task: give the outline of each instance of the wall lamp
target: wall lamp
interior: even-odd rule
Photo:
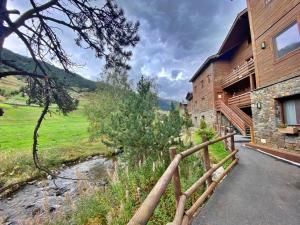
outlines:
[[[266,49],[266,44],[264,40],[261,44],[261,49]]]

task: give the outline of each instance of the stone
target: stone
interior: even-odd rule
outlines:
[[[222,166],[219,168],[214,172],[213,172],[212,176],[212,180],[215,181],[221,176],[224,172],[225,171],[223,166]]]
[[[34,180],[33,181],[27,182],[27,184],[32,185],[36,183],[38,181]]]
[[[34,208],[32,211],[32,215],[33,217],[42,213],[42,209],[38,207]]]
[[[25,208],[26,209],[28,209],[34,207],[36,205],[34,203],[30,203],[26,205]]]
[[[266,144],[264,145],[274,148],[278,148],[283,150],[300,151],[300,149],[297,144],[300,139],[300,135],[291,135],[283,134],[278,131],[278,126],[281,122],[280,114],[278,109],[279,105],[276,98],[289,96],[291,95],[300,94],[300,77],[295,77],[295,78],[284,81],[261,89],[255,90],[251,93],[251,104],[253,120],[254,132],[254,140],[256,144],[261,144],[260,140],[265,138]],[[262,103],[262,106],[259,110],[256,106],[257,101]]]

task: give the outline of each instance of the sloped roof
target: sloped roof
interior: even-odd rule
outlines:
[[[250,29],[249,26],[248,13],[247,9],[245,9],[239,13],[236,18],[220,48],[217,54],[212,55],[208,57],[196,72],[190,80],[190,82],[194,82],[197,78],[212,62],[216,61],[219,57],[232,49],[242,42],[245,35],[248,35]]]
[[[211,55],[213,56],[209,56],[205,61],[196,72],[190,80],[190,82],[191,82],[195,81],[200,74],[201,73],[209,66],[211,62],[215,61],[218,57],[218,55]]]
[[[243,11],[238,14],[226,37],[221,46],[217,54],[221,55],[227,52],[239,44],[244,40],[244,37],[249,35],[250,33],[249,21],[248,17],[248,13],[247,9],[244,9]]]

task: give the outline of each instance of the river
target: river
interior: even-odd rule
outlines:
[[[113,160],[104,158],[100,156],[96,156],[87,161],[79,163],[70,167],[66,167],[60,170],[59,175],[64,177],[89,179],[86,181],[70,180],[58,178],[54,180],[48,176],[48,179],[28,183],[8,198],[0,199],[0,224],[10,225],[23,224],[27,220],[31,220],[34,216],[46,214],[51,215],[66,204],[66,201],[76,201],[79,197],[80,192],[89,187],[97,187],[104,186],[107,182],[109,174],[113,172],[114,165]]]

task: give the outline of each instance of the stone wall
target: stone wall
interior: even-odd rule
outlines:
[[[204,117],[204,118],[208,126],[213,127],[214,122],[215,124],[216,119],[215,115],[215,111],[212,109],[213,110],[209,110],[201,112],[195,112],[192,114],[193,116],[192,120],[193,122],[194,127],[199,127],[200,121],[203,115]]]
[[[284,97],[297,94],[300,94],[300,77],[296,77],[264,88],[256,90],[251,93],[252,111],[253,116],[254,134],[254,142],[257,144],[264,145],[272,148],[279,149],[283,149],[289,151],[296,151],[300,154],[300,139],[299,132],[297,135],[293,135],[283,134],[278,131],[278,127],[281,122],[281,118],[280,114],[278,98]],[[261,107],[260,109],[257,107],[257,103],[261,103]]]

